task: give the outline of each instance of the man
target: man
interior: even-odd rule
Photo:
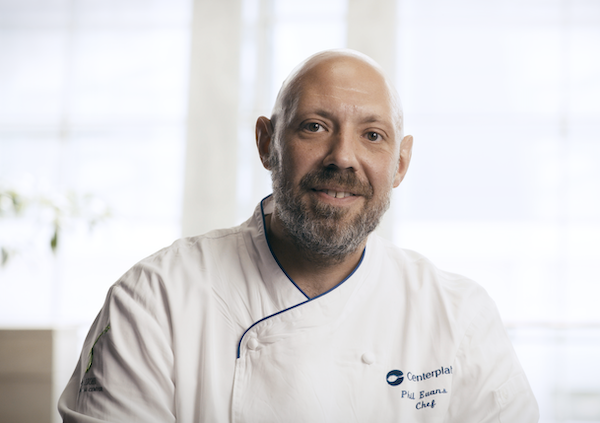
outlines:
[[[271,119],[259,117],[256,127],[257,146],[263,165],[272,172],[273,195],[260,202],[253,216],[241,226],[179,241],[134,266],[113,287],[86,340],[80,362],[58,405],[66,422],[537,422],[537,405],[491,299],[480,286],[464,278],[438,270],[422,256],[396,247],[372,233],[389,204],[392,187],[398,187],[409,166],[413,137],[403,137],[402,112],[397,94],[374,61],[358,53],[345,50],[324,52],[311,57],[292,73],[281,88]]]

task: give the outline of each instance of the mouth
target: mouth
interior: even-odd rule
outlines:
[[[340,206],[349,206],[356,203],[356,201],[362,198],[367,201],[373,197],[373,190],[371,186],[368,182],[362,182],[354,172],[349,170],[343,171],[325,168],[306,174],[300,181],[300,188],[306,192],[311,192],[323,201],[331,205]]]
[[[334,189],[330,189],[324,188],[326,189],[314,189],[314,191],[323,193],[330,197],[335,198],[344,198],[349,197],[356,196],[356,194],[350,192],[339,190]]]

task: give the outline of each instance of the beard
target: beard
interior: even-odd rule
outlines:
[[[375,198],[373,188],[369,183],[361,182],[353,171],[334,168],[322,168],[307,174],[300,180],[298,192],[294,191],[291,181],[274,153],[271,158],[272,177],[275,212],[282,223],[285,231],[297,247],[316,263],[333,264],[341,262],[360,247],[369,235],[378,225],[384,213],[390,206],[391,188],[379,199]],[[310,192],[313,186],[323,186],[331,183],[343,191],[361,195],[364,199],[364,206],[353,217],[349,216],[350,210],[315,201],[303,201],[301,193]]]

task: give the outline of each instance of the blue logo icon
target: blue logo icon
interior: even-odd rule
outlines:
[[[403,374],[403,372],[399,370],[392,370],[387,374],[386,379],[388,384],[392,386],[396,386],[402,383],[404,379]]]

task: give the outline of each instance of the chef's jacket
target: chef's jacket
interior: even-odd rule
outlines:
[[[113,286],[86,339],[78,365],[58,404],[65,422],[214,422],[304,422],[458,422],[537,422],[537,404],[492,300],[479,285],[461,276],[439,270],[424,257],[412,251],[400,249],[374,234],[370,235],[360,263],[344,281],[326,293],[310,299],[290,279],[272,254],[265,233],[264,216],[273,210],[270,196],[258,205],[252,217],[241,226],[181,240],[138,263]]]

